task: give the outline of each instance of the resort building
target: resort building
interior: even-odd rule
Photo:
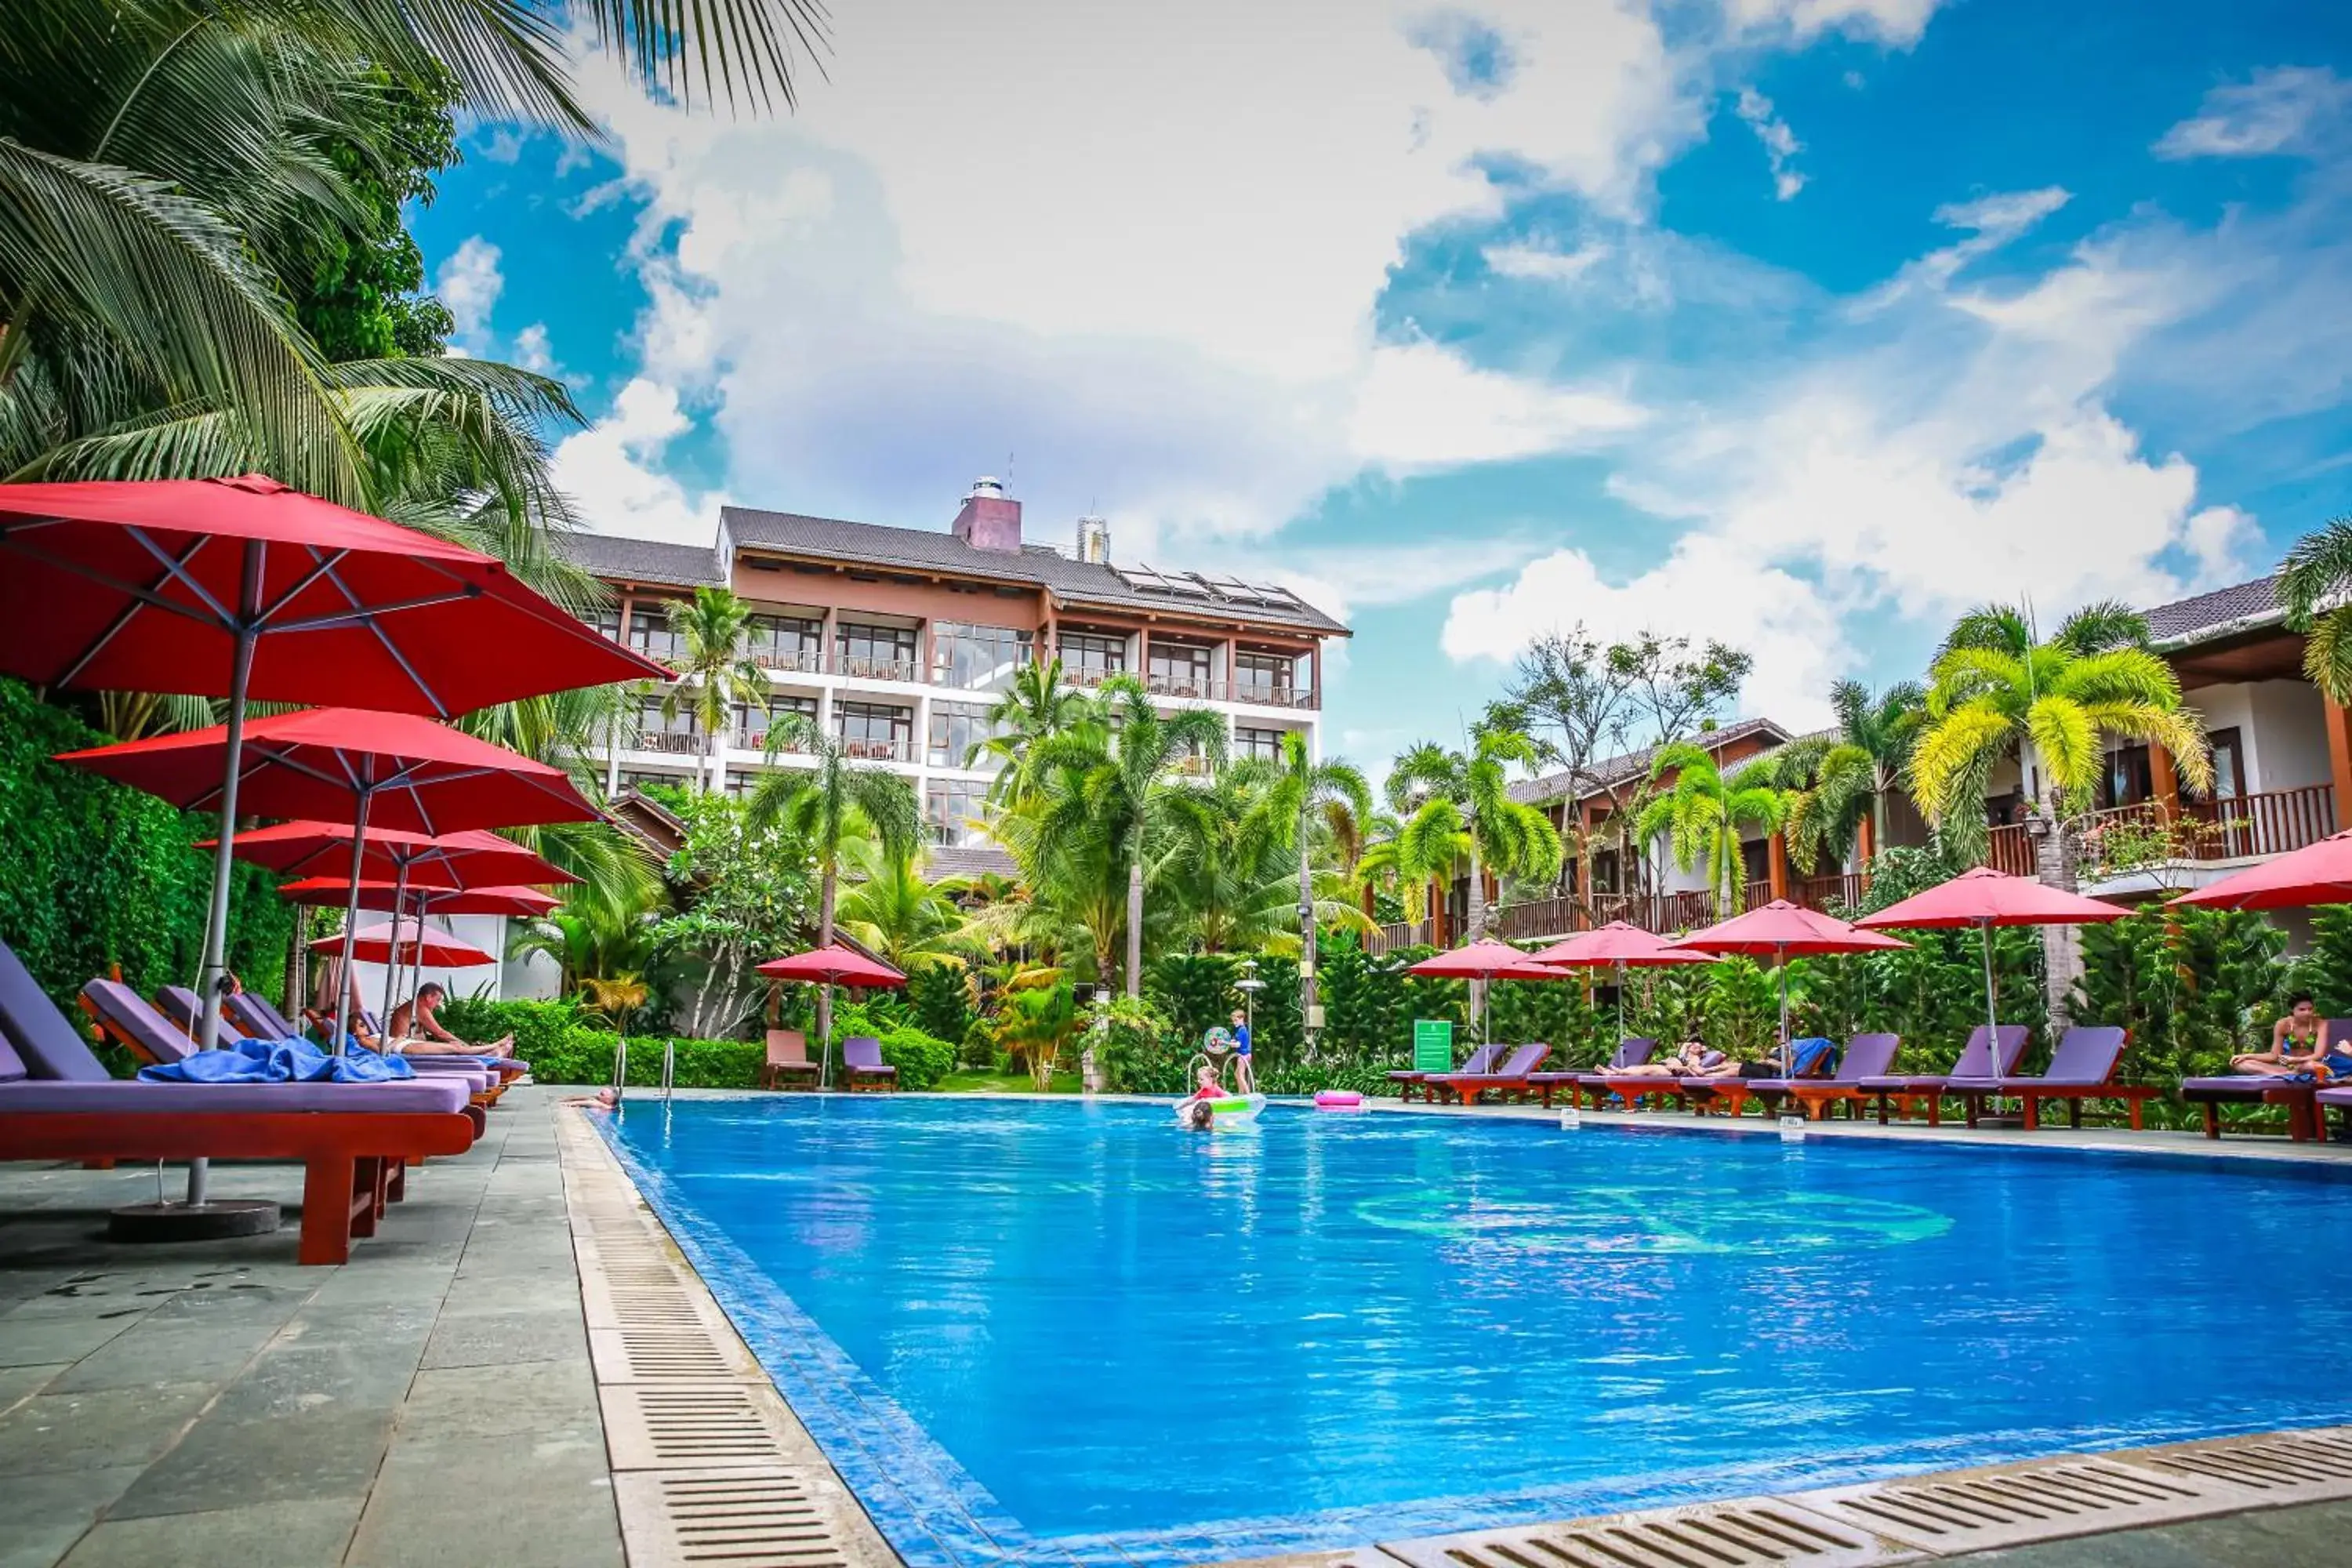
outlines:
[[[854,756],[902,772],[915,787],[937,846],[950,850],[973,844],[992,772],[972,749],[991,735],[987,711],[1024,665],[1057,657],[1071,686],[1092,687],[1120,672],[1137,675],[1164,708],[1206,706],[1226,716],[1236,752],[1274,756],[1293,731],[1318,756],[1323,644],[1349,628],[1285,589],[1232,576],[1114,562],[1108,526],[1098,518],[1077,519],[1067,548],[1025,540],[1020,502],[986,477],[973,484],[946,530],[889,526],[737,507],[725,508],[709,547],[582,533],[572,540],[573,556],[614,591],[601,629],[658,661],[677,656],[667,605],[701,586],[729,586],[757,610],[754,657],[770,679],[767,708],[741,707],[707,763],[705,738],[685,715],[665,721],[659,694],[646,695],[635,731],[615,734],[607,761],[610,793],[650,782],[686,783],[708,765],[714,786],[740,794],[763,768],[796,766],[789,749],[772,755],[769,732],[778,715],[797,712],[844,742]]]
[[[2163,748],[2134,742],[2113,743],[2083,829],[2079,880],[2084,892],[2129,900],[2177,894],[2352,826],[2352,720],[2304,675],[2304,636],[2286,627],[2273,576],[2144,610],[2157,651],[2173,667],[2210,741],[2216,781],[2210,797],[2185,789]],[[1652,749],[1596,762],[1574,783],[1559,773],[1514,784],[1514,798],[1546,808],[1557,826],[1585,828],[1590,857],[1570,856],[1556,889],[1545,897],[1503,900],[1491,879],[1485,889],[1494,933],[1513,940],[1554,939],[1612,919],[1669,932],[1713,919],[1705,870],[1683,871],[1663,841],[1635,847],[1613,843],[1606,826],[1648,777]],[[1780,836],[1747,835],[1741,846],[1747,906],[1778,897],[1822,910],[1859,901],[1868,858],[1878,847],[1926,844],[1930,830],[1899,792],[1885,802],[1885,847],[1871,843],[1868,824],[1848,864],[1807,874],[1791,866]],[[1988,782],[1989,863],[2014,874],[2035,875],[2039,849],[2028,807],[2043,787],[2031,759],[2001,764]],[[1727,773],[1798,738],[1768,718],[1728,724],[1696,737]],[[1423,923],[1384,927],[1376,947],[1459,939],[1468,914],[1469,886],[1458,879]],[[1646,879],[1621,863],[1629,852],[1648,857]],[[2299,913],[2285,911],[2282,922],[2298,941],[2305,927]]]

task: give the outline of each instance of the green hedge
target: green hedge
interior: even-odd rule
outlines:
[[[611,1082],[615,1036],[584,1016],[574,1001],[496,1001],[452,998],[439,1013],[443,1023],[460,1037],[483,1044],[511,1033],[519,1058],[530,1062],[534,1078],[549,1083],[603,1084]],[[884,1061],[898,1068],[899,1087],[912,1091],[931,1089],[953,1066],[954,1047],[915,1028],[892,1026],[851,1005],[836,1015],[836,1040],[852,1034],[873,1034],[879,1039]],[[677,1040],[675,1083],[681,1088],[758,1088],[765,1056],[764,1041]],[[632,1086],[658,1084],[663,1037],[632,1036],[628,1043],[628,1081]]]
[[[21,682],[0,678],[0,935],[49,994],[68,1009],[82,984],[119,965],[124,980],[143,996],[163,984],[192,984],[197,977],[213,870],[213,857],[193,847],[217,830],[217,818],[179,812],[155,797],[49,760],[57,752],[106,743],[110,740],[63,708],[41,701]],[[239,864],[233,886],[227,961],[250,989],[281,1005],[294,911],[273,893],[275,879],[258,868]]]

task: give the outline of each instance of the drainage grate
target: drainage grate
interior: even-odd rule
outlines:
[[[616,1495],[630,1568],[681,1568],[691,1564],[723,1563],[731,1568],[856,1568],[895,1561],[844,1515],[856,1507],[824,1471],[776,1468],[743,1468],[616,1476]]]
[[[2336,1427],[2208,1441],[2117,1455],[2135,1466],[2146,1466],[2176,1479],[2196,1479],[2258,1493],[2263,1503],[2272,1505],[2352,1496],[2352,1428]]]
[[[772,1394],[754,1384],[738,1383],[606,1384],[599,1389],[612,1466],[615,1470],[705,1468],[716,1466],[814,1462],[817,1451]]]
[[[1837,1523],[1773,1500],[1708,1505],[1609,1517],[1565,1525],[1498,1530],[1418,1542],[1383,1543],[1381,1550],[1416,1568],[1845,1568],[1906,1561],[1913,1553],[1894,1550],[1868,1531]]]
[[[1791,1500],[1806,1509],[1939,1554],[2141,1526],[2221,1511],[2232,1501],[2202,1483],[2097,1460],[2057,1461],[1959,1474],[1930,1481],[1885,1483],[1800,1494]]]

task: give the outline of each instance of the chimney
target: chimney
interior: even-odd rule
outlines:
[[[1079,518],[1076,527],[1076,557],[1079,561],[1092,563],[1108,564],[1109,558],[1109,534],[1107,520],[1099,516],[1089,515]]]
[[[1022,548],[1021,502],[1005,497],[1003,485],[994,478],[983,476],[974,481],[952,523],[953,535],[975,549],[1017,553]]]

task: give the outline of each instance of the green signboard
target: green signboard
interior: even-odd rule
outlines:
[[[1450,1020],[1416,1019],[1413,1024],[1413,1069],[1425,1072],[1450,1072],[1454,1069],[1453,1041],[1453,1026]]]

